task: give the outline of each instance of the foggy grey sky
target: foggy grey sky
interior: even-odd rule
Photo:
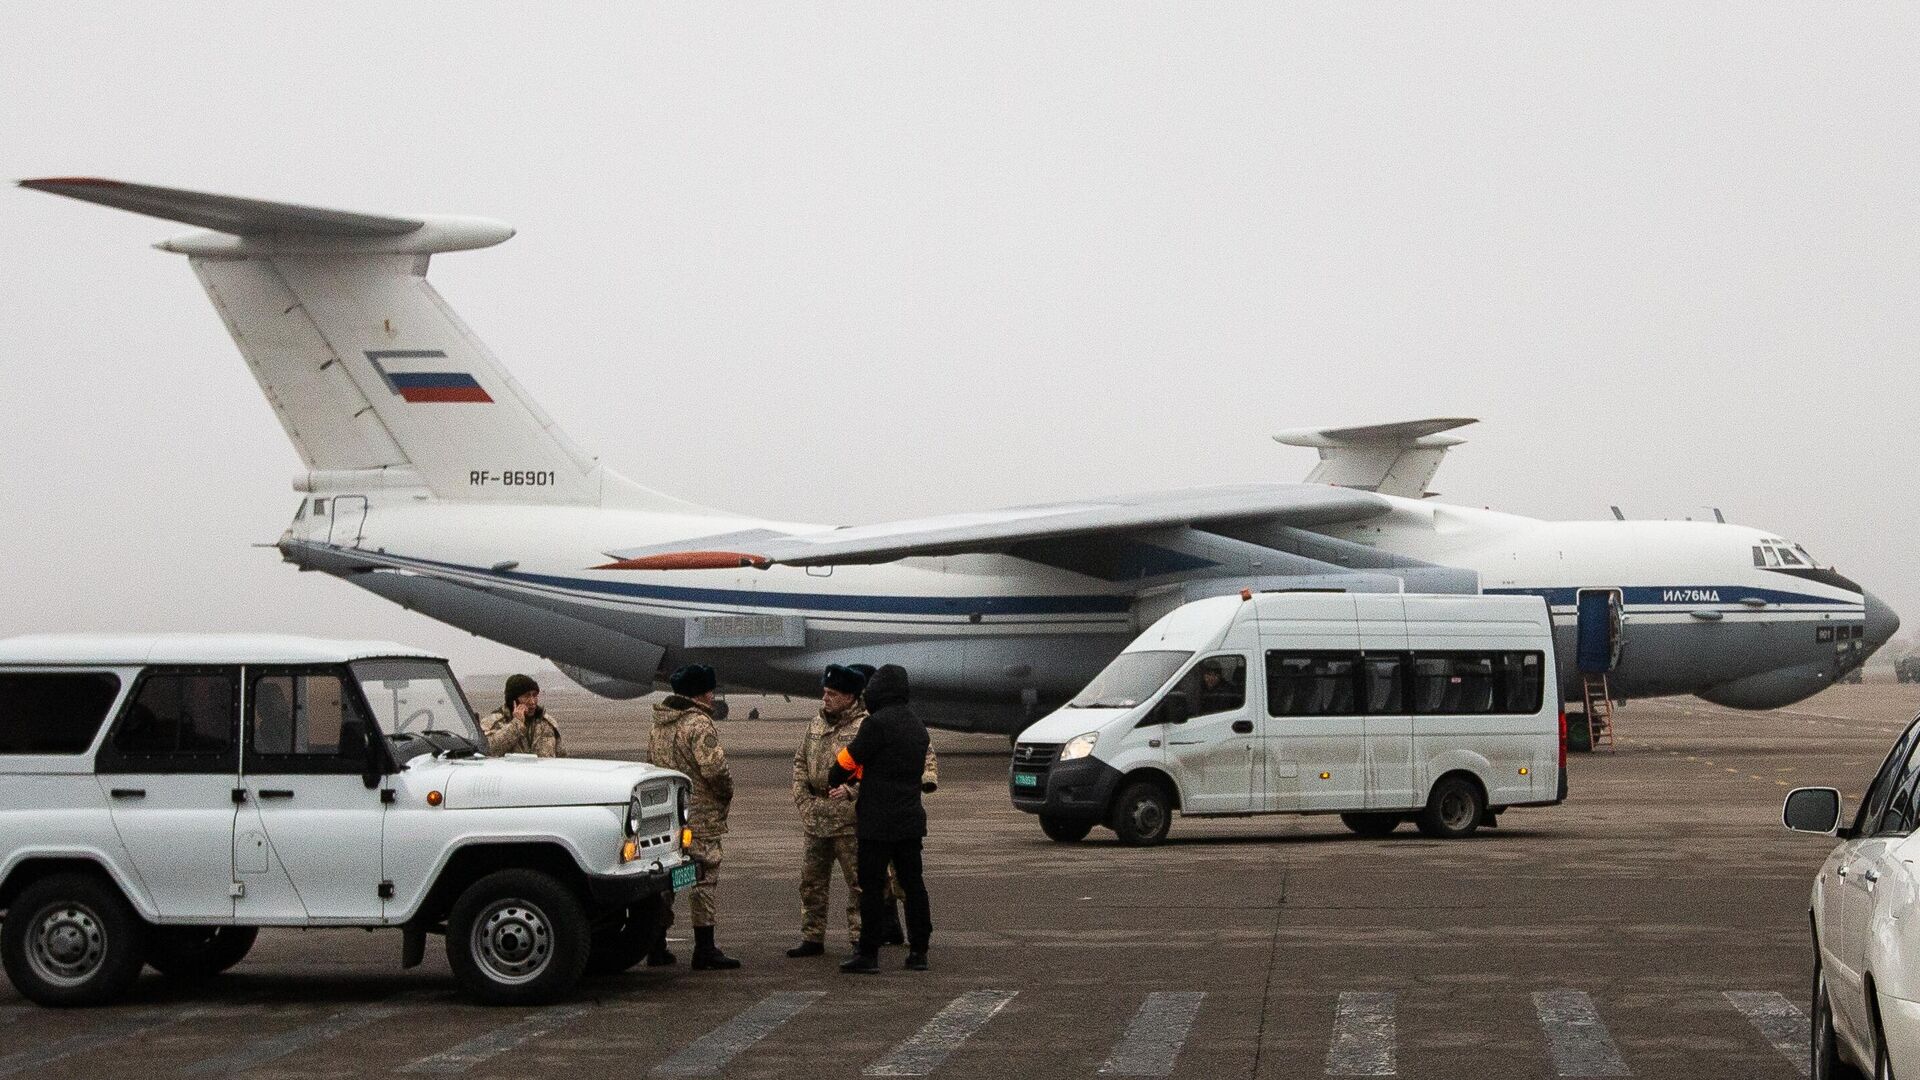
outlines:
[[[1889,4],[1314,5],[908,4],[743,6],[332,4],[276,16],[274,5],[10,5],[0,17],[0,176],[96,175],[370,211],[467,213],[506,219],[521,231],[504,247],[435,258],[434,283],[575,441],[644,483],[712,505],[778,518],[848,523],[1120,491],[1303,477],[1315,456],[1268,440],[1280,428],[1445,415],[1481,416],[1434,484],[1451,501],[1555,518],[1725,513],[1800,541],[1920,622],[1920,583],[1911,568],[1920,486],[1912,448],[1920,257],[1920,7]],[[10,188],[1,192],[0,557],[8,583],[0,634],[59,629],[252,629],[390,637],[448,651],[464,671],[501,671],[521,659],[247,545],[274,541],[295,509],[298,460],[184,260],[147,246],[185,227]]]

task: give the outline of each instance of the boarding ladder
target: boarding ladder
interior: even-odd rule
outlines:
[[[1613,733],[1613,704],[1609,690],[1607,676],[1603,673],[1585,673],[1583,677],[1584,707],[1590,733],[1589,749],[1598,750],[1603,743],[1610,750],[1615,748]]]

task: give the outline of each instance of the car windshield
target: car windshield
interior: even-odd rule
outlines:
[[[355,661],[351,666],[378,725],[402,758],[425,752],[446,753],[482,753],[487,746],[468,705],[445,661],[395,658]]]
[[[1167,683],[1172,676],[1194,654],[1187,651],[1157,651],[1124,652],[1114,659],[1085,689],[1067,705],[1072,708],[1130,708],[1145,700]]]

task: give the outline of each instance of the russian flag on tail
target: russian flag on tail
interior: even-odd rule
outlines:
[[[489,403],[494,400],[470,373],[441,370],[392,370],[396,367],[414,367],[421,361],[446,360],[446,354],[439,350],[368,350],[365,355],[392,391],[409,403]]]

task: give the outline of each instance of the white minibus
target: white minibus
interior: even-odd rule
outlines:
[[[1155,622],[1071,701],[1018,735],[1009,780],[1014,807],[1037,815],[1049,838],[1074,843],[1102,824],[1127,844],[1153,844],[1166,837],[1174,810],[1188,816],[1239,816],[1263,813],[1338,813],[1353,832],[1383,837],[1411,818],[1430,837],[1465,837],[1510,807],[1554,805],[1566,799],[1565,720],[1557,684],[1550,612],[1538,596],[1369,594],[1301,591],[1214,597],[1187,604]]]

